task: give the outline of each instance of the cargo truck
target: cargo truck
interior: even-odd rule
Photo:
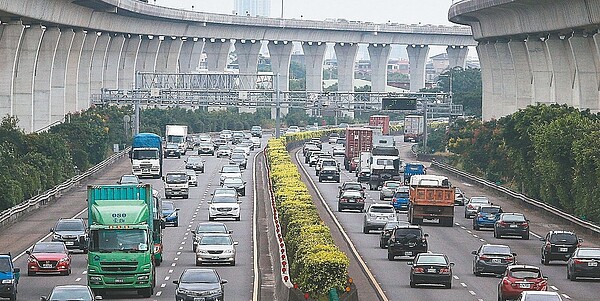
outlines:
[[[398,149],[393,146],[383,146],[378,146],[372,148],[372,156],[370,160],[370,175],[369,184],[370,190],[375,190],[382,186],[385,181],[401,181],[400,168],[402,164],[399,155]]]
[[[188,127],[184,125],[166,125],[165,136],[167,143],[177,143],[181,154],[184,155],[186,154],[188,147],[188,142],[187,138],[188,134]]]
[[[454,218],[454,206],[455,188],[452,187],[447,177],[434,175],[415,175],[410,178],[409,191],[409,196],[408,221],[415,226],[421,224],[426,221],[440,224],[439,225],[452,227]]]
[[[424,165],[420,163],[406,163],[404,169],[404,181],[405,185],[410,183],[410,178],[415,175],[422,175],[426,174],[426,169]]]
[[[383,135],[389,135],[390,131],[389,129],[390,127],[390,117],[386,115],[371,115],[369,119],[369,125],[372,126],[379,126],[381,127],[381,131]]]
[[[424,125],[424,116],[414,115],[409,115],[404,117],[404,142],[418,142],[423,139],[425,123]]]
[[[145,177],[162,178],[162,146],[161,137],[152,133],[140,133],[134,136],[132,144],[132,149],[130,152],[130,157],[132,165],[132,173],[139,177]]]
[[[367,152],[371,151],[373,140],[373,132],[371,129],[363,128],[347,128],[345,135],[346,139],[346,143],[344,159],[344,166],[346,170],[349,170],[349,166],[352,159],[359,156],[361,152]]]
[[[155,215],[152,187],[148,184],[143,185],[109,185],[97,186],[91,185],[87,187],[88,207],[88,227],[90,238],[89,243],[87,275],[88,285],[96,294],[101,295],[106,291],[133,290],[145,298],[151,297],[154,292],[155,282],[155,247],[151,247],[153,242]]]

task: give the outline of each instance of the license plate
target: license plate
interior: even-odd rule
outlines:
[[[388,218],[380,216],[376,218],[378,219],[376,220],[384,220]]]
[[[214,260],[218,260],[221,258],[217,257],[213,257],[212,259]]]
[[[429,268],[431,269],[427,269],[427,273],[436,273],[437,272],[435,268]]]
[[[501,263],[501,259],[492,259],[492,263],[499,264]]]
[[[348,202],[353,203],[357,202],[353,199],[349,199],[351,200],[348,200]]]
[[[526,289],[528,289],[532,286],[528,283],[520,283],[519,286],[519,288]]]
[[[596,262],[588,262],[588,266],[590,267],[594,267],[598,266],[598,263]]]
[[[65,245],[74,245],[74,242],[68,241],[67,242],[66,240]]]
[[[150,170],[148,169],[143,169],[142,173],[143,172],[150,172]]]
[[[516,228],[519,226],[516,224],[512,224],[508,227],[512,228]]]
[[[407,256],[412,256],[413,254],[413,252],[408,251],[404,253],[406,257]]]
[[[333,179],[333,177],[331,176],[326,177],[329,179]]]
[[[194,301],[205,301],[205,298],[203,297],[194,297]]]
[[[568,252],[568,248],[559,248],[559,252]]]
[[[120,278],[116,278],[118,279],[115,279],[115,283],[124,283],[124,280]]]
[[[490,216],[489,215],[488,220],[493,220],[496,218],[494,216]]]
[[[44,264],[43,263],[42,268],[52,268],[52,264]]]

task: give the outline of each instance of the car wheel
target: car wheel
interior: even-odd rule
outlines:
[[[208,220],[210,221],[214,221],[214,218],[209,216]]]
[[[542,255],[541,260],[540,260],[543,265],[548,265],[549,261],[546,257],[545,259],[545,256]]]
[[[338,212],[342,212],[342,208],[338,205],[337,210]]]
[[[230,265],[233,266],[235,266],[236,265],[235,258],[234,261],[232,261]]]
[[[527,240],[529,240],[529,231],[527,234],[522,236],[522,239]]]
[[[494,238],[499,238],[500,237],[495,229],[494,230]]]
[[[178,227],[178,221],[177,221],[174,223],[174,227]]]
[[[12,301],[16,301],[17,299],[17,297],[16,293],[14,293],[10,296],[9,300]]]
[[[370,231],[368,227],[364,226],[363,227],[363,233],[365,234],[369,234]]]
[[[380,240],[379,246],[381,249],[385,249],[386,247],[384,242]]]
[[[473,227],[473,229],[479,231],[480,229],[480,227],[476,224],[474,224]]]
[[[321,184],[322,180],[321,177],[320,179],[319,177],[318,182],[320,182]]]
[[[409,284],[411,288],[416,288],[416,284],[412,281],[411,280]]]
[[[499,289],[498,294],[497,300],[500,301],[505,301],[505,300],[501,294],[501,292]]]
[[[240,221],[241,220],[241,216],[239,216],[235,218],[236,221]]]
[[[393,255],[394,254],[388,251],[388,253],[387,257],[389,261],[393,261],[395,256]]]
[[[452,282],[449,282],[447,283],[443,286],[447,289],[451,289],[452,285]]]
[[[466,211],[464,214],[464,218],[468,218],[468,215]]]
[[[570,280],[571,278],[571,274],[569,269],[567,266],[567,269],[566,278]]]
[[[182,198],[187,199],[189,198],[189,195],[183,195],[185,196]]]
[[[36,273],[32,271],[28,271],[27,274],[29,276],[35,276],[36,274]]]

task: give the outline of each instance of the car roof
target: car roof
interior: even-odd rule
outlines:
[[[569,234],[576,235],[574,231],[562,230],[551,230],[550,229],[549,234]]]
[[[390,208],[394,208],[393,205],[389,204],[379,203],[373,203],[375,204],[371,204],[370,208],[373,207],[381,207]]]
[[[360,182],[350,181],[346,182],[344,182],[343,185],[349,185],[347,184],[356,185],[362,185]]]
[[[516,269],[514,268],[521,269],[533,269],[540,270],[541,272],[541,268],[536,266],[528,265],[511,265],[507,266],[507,269]]]
[[[232,235],[228,233],[206,233],[205,235],[204,233],[202,237],[211,237],[209,236],[218,237],[231,237],[232,239]]]
[[[398,224],[400,225],[395,229],[422,229],[422,227],[418,225],[404,224],[403,222],[402,224]]]
[[[553,296],[559,296],[560,298],[560,294],[558,292],[548,291],[524,291],[523,290],[522,295],[544,295],[548,296],[552,295]]]

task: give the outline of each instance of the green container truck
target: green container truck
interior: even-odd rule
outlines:
[[[152,196],[152,187],[148,184],[143,185],[116,185],[88,186],[88,213],[89,241],[88,264],[87,274],[89,287],[101,296],[105,291],[134,290],[143,297],[148,298],[154,293],[155,281],[155,254],[154,239],[155,225],[154,212],[155,200]]]

